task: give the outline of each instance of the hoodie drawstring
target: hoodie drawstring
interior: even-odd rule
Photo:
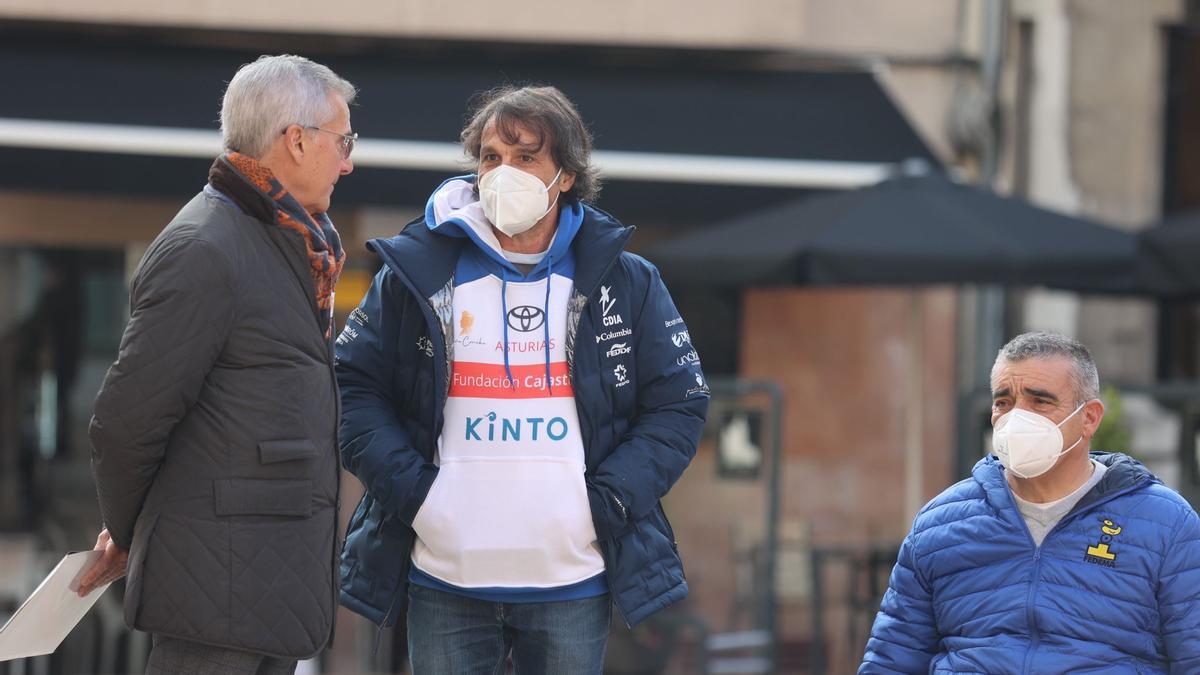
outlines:
[[[549,393],[552,397],[553,393],[551,381],[551,372],[550,361],[551,357],[549,343],[549,317],[548,313],[552,279],[553,261],[552,256],[547,252],[547,264],[546,289],[543,312],[544,341],[545,369],[546,385]]]
[[[553,263],[552,256],[547,255],[547,266],[546,289],[543,307],[543,322],[544,356],[546,387],[550,394],[553,395],[551,380],[551,353],[549,343],[549,303],[551,290]],[[511,388],[516,389],[516,382],[512,375],[509,357],[509,332],[507,302],[507,271],[501,266],[501,273],[502,287],[501,292],[502,300],[503,348],[505,372]]]
[[[505,269],[501,266],[502,286],[502,310],[503,338],[503,351],[505,371],[509,384],[509,388],[515,388],[515,381],[512,375],[509,360],[509,350],[507,297],[507,275]]]

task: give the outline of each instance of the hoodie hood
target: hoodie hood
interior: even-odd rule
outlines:
[[[542,299],[543,333],[545,380],[549,390],[551,379],[549,320],[551,287],[556,266],[560,275],[573,280],[574,260],[571,244],[583,221],[583,207],[578,202],[561,205],[559,213],[557,227],[546,254],[526,275],[505,257],[490,221],[485,216],[482,205],[475,191],[476,175],[465,175],[447,179],[433,192],[426,205],[425,224],[432,233],[469,240],[476,247],[476,255],[461,257],[455,274],[459,284],[482,274],[492,274],[501,279],[500,296],[504,366],[507,378],[513,380],[509,356],[508,281],[545,281],[545,293]]]
[[[474,251],[495,250],[471,243],[461,224],[455,223],[449,227],[429,228],[427,217],[423,214],[404,227],[400,233],[392,237],[371,239],[366,244],[367,249],[377,254],[418,297],[428,299],[444,287],[454,276],[455,264],[463,254]],[[599,285],[603,277],[621,254],[635,227],[623,225],[612,216],[594,206],[582,203],[574,205],[582,210],[582,222],[576,226],[577,232],[567,240],[557,238],[551,248],[557,253],[561,246],[567,250],[586,251],[585,255],[575,257],[575,284],[583,295],[590,296]]]
[[[499,268],[496,273],[518,278],[542,276],[556,260],[560,265],[568,256],[572,242],[583,221],[584,211],[582,204],[575,202],[565,203],[560,207],[557,228],[545,257],[525,276],[504,255],[494,229],[484,213],[482,205],[475,191],[477,175],[469,174],[446,179],[430,196],[425,207],[425,224],[430,231],[444,236],[468,239],[483,254],[482,258]]]

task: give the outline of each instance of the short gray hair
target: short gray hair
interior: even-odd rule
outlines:
[[[338,112],[329,99],[331,94],[341,97],[349,106],[358,94],[356,88],[327,67],[300,56],[286,55],[263,56],[252,63],[242,65],[229,83],[224,94],[220,116],[224,147],[228,151],[235,151],[257,159],[264,156],[278,137],[289,125],[318,126],[331,120]]]
[[[1089,350],[1081,343],[1064,335],[1048,332],[1029,332],[1017,336],[1001,348],[992,369],[992,378],[1003,362],[1016,363],[1032,358],[1068,358],[1072,364],[1072,384],[1076,398],[1076,405],[1101,397],[1098,370]]]
[[[483,93],[474,102],[469,120],[460,133],[460,141],[465,152],[478,164],[484,128],[494,119],[498,133],[505,142],[514,143],[518,140],[517,123],[527,126],[537,137],[539,146],[549,143],[550,154],[561,169],[576,176],[570,191],[563,195],[566,200],[594,202],[600,193],[600,178],[598,170],[591,162],[592,137],[574,104],[557,88],[550,86],[527,86],[518,88],[510,85],[505,85]]]

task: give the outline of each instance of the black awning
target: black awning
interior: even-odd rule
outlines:
[[[1076,291],[1119,294],[1143,292],[1136,280],[1136,237],[1131,233],[1088,220],[1038,208],[1018,198],[1004,197],[979,187],[955,183],[941,176],[900,176],[865,188],[790,202],[659,243],[649,254],[672,284],[740,287],[756,285],[845,285],[952,284],[965,283],[1043,286]]]
[[[362,90],[352,114],[354,127],[363,137],[455,143],[470,96],[503,82],[555,84],[577,103],[601,150],[780,159],[891,163],[914,157],[936,161],[870,73],[865,71],[775,72],[746,66],[744,58],[725,66],[711,54],[690,60],[686,54],[574,47],[507,48],[477,44],[410,45],[374,42],[335,52],[306,48],[321,43],[310,36],[296,36],[291,48],[326,63]],[[235,69],[264,51],[279,52],[277,38],[268,50],[171,45],[137,32],[109,37],[50,31],[10,30],[0,31],[0,70],[5,73],[8,93],[0,102],[0,118],[216,130],[220,95]],[[0,147],[0,189],[71,190],[104,193],[188,195],[201,183],[208,161]],[[709,222],[797,196],[796,188],[696,185],[615,180],[608,182],[598,204],[627,218],[651,218],[682,222]],[[445,172],[362,168],[338,188],[339,205],[362,203],[419,205]]]

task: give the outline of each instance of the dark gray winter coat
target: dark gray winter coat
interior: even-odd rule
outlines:
[[[320,325],[304,244],[299,234],[253,219],[223,197],[204,191],[188,203],[149,247],[131,282],[131,315],[118,355],[98,395],[90,429],[94,472],[103,519],[117,545],[131,550],[124,607],[127,624],[137,629],[204,643],[289,658],[305,658],[321,650],[330,637],[336,603],[334,571],[338,477],[336,427],[339,412],[331,346]]]

